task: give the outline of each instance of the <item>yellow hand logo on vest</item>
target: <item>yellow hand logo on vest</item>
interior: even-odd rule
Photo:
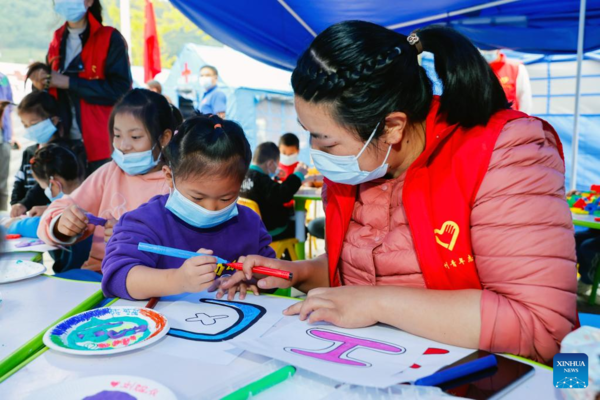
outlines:
[[[434,232],[437,243],[443,247],[451,251],[453,250],[457,240],[460,231],[459,227],[455,222],[451,221],[445,221],[440,229],[435,229]]]

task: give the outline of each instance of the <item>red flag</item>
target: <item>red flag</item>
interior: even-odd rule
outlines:
[[[160,52],[153,4],[151,0],[146,0],[145,11],[144,47],[144,78],[146,82],[153,79],[161,70]]]

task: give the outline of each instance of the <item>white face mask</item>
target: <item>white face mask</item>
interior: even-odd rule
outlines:
[[[287,155],[281,154],[280,157],[280,164],[287,166],[290,166],[298,162],[298,153],[296,153],[292,155]]]
[[[213,83],[213,78],[209,76],[201,76],[199,79],[199,84],[204,90],[208,90],[212,88],[214,86]]]
[[[311,156],[316,168],[320,173],[333,182],[351,185],[356,185],[383,177],[387,172],[389,165],[386,163],[391,151],[392,145],[390,145],[388,151],[382,164],[372,171],[361,171],[358,160],[373,138],[379,125],[378,124],[361,150],[356,156],[340,156],[334,155],[310,148]]]

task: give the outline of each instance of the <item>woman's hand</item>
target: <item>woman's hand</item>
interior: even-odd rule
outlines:
[[[215,271],[217,267],[216,262],[216,258],[211,255],[214,251],[206,249],[199,249],[198,253],[207,254],[205,255],[189,258],[174,272],[176,284],[179,293],[188,292],[193,293],[202,291],[212,286],[216,277]]]
[[[42,216],[43,213],[47,210],[48,206],[34,206],[29,212],[29,216],[31,217]]]
[[[83,210],[82,210],[76,205],[72,205],[63,212],[55,226],[55,229],[59,234],[69,238],[80,235],[87,229],[89,221]]]
[[[309,291],[306,300],[296,303],[284,311],[284,315],[299,315],[300,320],[307,320],[311,323],[322,321],[328,322],[334,325],[345,328],[359,328],[373,325],[379,322],[374,316],[377,309],[378,288],[371,286],[343,286],[345,287],[327,288],[319,288]]]
[[[17,203],[18,204],[14,204],[11,208],[10,215],[11,218],[15,218],[26,214],[27,213],[27,209],[24,205]]]
[[[219,290],[227,291],[242,281],[252,281],[253,277],[253,273],[252,269],[256,266],[261,266],[288,271],[294,273],[296,267],[293,262],[276,259],[268,258],[256,255],[244,257],[243,260],[243,271],[239,271],[230,278],[222,283]],[[288,280],[274,277],[259,275],[256,286],[261,289],[267,289],[288,288],[294,285],[295,280]],[[293,278],[296,278],[295,273]]]
[[[247,281],[245,279],[245,275],[243,271],[236,271],[236,273],[230,276],[223,276],[214,282],[216,283],[208,289],[211,292],[217,290],[216,299],[222,299],[226,291],[228,294],[228,300],[234,300],[236,292],[240,292],[239,299],[244,300],[249,288],[255,295],[259,295],[259,291],[256,285],[256,280],[254,279]],[[224,289],[223,285],[232,279],[238,283],[227,285],[228,289]],[[243,263],[246,257],[242,256],[236,262]]]
[[[50,87],[52,87],[60,89],[68,89],[70,81],[68,76],[59,73],[55,71],[52,71],[51,74]]]

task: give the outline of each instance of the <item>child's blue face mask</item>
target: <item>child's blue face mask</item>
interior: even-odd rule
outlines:
[[[210,228],[221,224],[237,216],[238,214],[237,202],[235,201],[223,209],[216,211],[210,211],[188,199],[175,187],[175,181],[173,177],[173,190],[165,206],[166,208],[183,221],[197,228]]]
[[[50,140],[57,130],[55,126],[49,118],[44,120],[26,128],[24,136],[25,138],[40,144],[44,144],[50,141]]]
[[[120,151],[119,149],[115,148],[112,155],[112,158],[123,171],[129,175],[138,175],[145,174],[157,165],[160,160],[160,155],[154,161],[153,151],[156,145],[147,151],[125,154]]]
[[[53,196],[52,193],[52,182],[50,182],[48,186],[44,189],[44,193],[51,203],[57,200],[62,198],[64,195],[63,190],[62,192],[62,187],[60,187],[60,183],[59,182],[60,192],[56,195],[58,196]],[[51,180],[54,180],[54,177],[50,177]]]

